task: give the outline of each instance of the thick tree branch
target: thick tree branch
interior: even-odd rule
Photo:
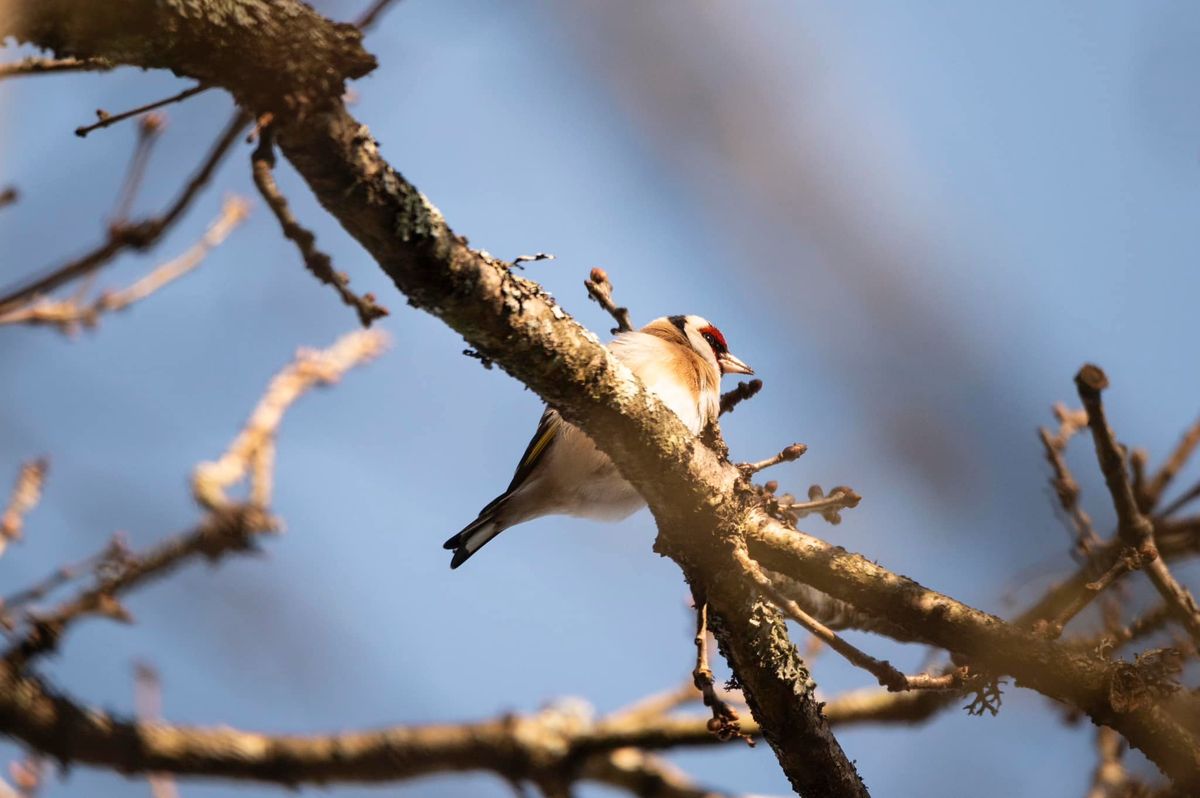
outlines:
[[[886,570],[864,558],[766,519],[749,534],[750,554],[771,569],[791,575],[836,598],[854,603],[863,611],[883,616],[905,628],[912,637],[965,656],[989,672],[1012,675],[1021,684],[1083,711],[1095,721],[1115,728],[1182,785],[1200,785],[1200,767],[1194,755],[1200,741],[1154,702],[1139,700],[1141,686],[1160,677],[1133,664],[1109,660],[1040,638],[1026,630],[979,611]]]

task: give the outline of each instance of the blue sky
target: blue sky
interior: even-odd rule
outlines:
[[[381,67],[356,85],[355,113],[372,128],[389,160],[437,204],[455,229],[499,257],[546,250],[558,258],[528,268],[581,321],[601,333],[611,326],[580,285],[592,265],[606,268],[637,321],[689,311],[714,320],[767,386],[722,426],[735,458],[759,459],[801,440],[810,452],[771,476],[789,488],[851,484],[865,499],[836,529],[811,518],[804,528],[984,609],[1010,613],[1009,592],[1029,600],[1068,564],[1066,535],[1052,511],[1035,432],[1084,360],[1101,362],[1114,382],[1108,405],[1119,435],[1161,457],[1200,404],[1194,357],[1200,116],[1194,90],[1200,10],[1188,3],[830,4],[441,2],[404,0],[367,39]],[[546,518],[509,532],[454,574],[439,544],[503,487],[541,412],[538,398],[508,377],[460,355],[464,342],[433,318],[412,310],[285,165],[278,176],[297,213],[359,290],[372,290],[394,313],[382,325],[395,341],[384,359],[301,401],[283,422],[275,503],[289,530],[260,558],[192,569],[129,599],[138,624],[81,623],[48,669],[58,684],[92,704],[128,710],[134,660],[150,660],[161,670],[170,720],[295,732],[478,718],[582,695],[603,712],[677,683],[690,667],[688,594],[676,567],[649,550],[655,529],[645,511],[618,525]],[[272,375],[300,345],[323,346],[354,325],[353,315],[310,277],[257,198],[252,218],[192,276],[71,342],[46,329],[0,329],[0,476],[41,452],[54,460],[45,499],[0,565],[5,592],[97,548],[117,529],[144,547],[196,520],[186,481],[193,464],[223,451]],[[172,76],[128,71],[0,82],[0,182],[21,188],[22,202],[0,213],[0,284],[68,258],[99,239],[134,141],[132,124],[77,139],[71,132],[99,107],[117,111],[180,89]],[[854,729],[839,735],[877,795],[958,795],[969,778],[974,796],[1082,794],[1092,762],[1090,729],[1067,726],[1044,698],[1011,687],[996,719],[949,712],[919,729]],[[174,108],[137,207],[147,213],[164,205],[226,119],[229,102],[214,91]],[[225,192],[253,195],[244,146],[156,252],[123,258],[99,282],[118,286],[188,246],[215,215]],[[677,756],[696,777],[726,789],[783,794],[787,786],[767,749],[732,747]],[[485,776],[436,779],[381,789],[337,788],[337,795],[507,795],[504,783]],[[132,787],[118,777],[79,768],[46,795],[127,795]],[[812,664],[827,695],[870,681],[827,653]],[[1071,453],[1091,512],[1104,524],[1111,516],[1085,448]],[[926,653],[859,636],[869,649],[916,669]],[[186,783],[184,795],[274,795],[278,790]],[[319,7],[346,20],[359,6],[340,0]]]

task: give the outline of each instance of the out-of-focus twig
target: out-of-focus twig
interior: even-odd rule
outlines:
[[[210,88],[203,84],[189,88],[169,97],[156,101],[116,114],[111,114],[102,109],[97,109],[96,114],[98,121],[89,125],[81,126],[75,129],[75,135],[82,138],[98,129],[106,128],[127,119],[170,104],[183,101]]]
[[[1148,512],[1157,505],[1167,487],[1184,466],[1200,444],[1200,418],[1186,430],[1165,462],[1146,483],[1139,497],[1139,505],[1143,511]]]
[[[23,324],[56,326],[64,333],[74,332],[79,326],[90,327],[95,325],[104,313],[122,310],[144,299],[198,267],[210,251],[221,244],[230,233],[248,216],[249,204],[242,198],[234,196],[226,200],[220,213],[199,241],[179,256],[161,265],[131,285],[121,290],[103,292],[92,301],[84,302],[82,297],[72,297],[64,300],[42,299],[0,315],[0,325]]]
[[[38,798],[45,783],[46,770],[46,759],[31,752],[9,764],[9,775],[16,788],[15,795],[19,798]]]
[[[634,748],[623,748],[588,758],[581,768],[580,775],[582,779],[621,789],[635,796],[652,796],[656,798],[738,798],[732,793],[715,791],[699,786],[682,770],[662,758]]]
[[[131,620],[119,597],[127,591],[170,572],[188,560],[203,557],[214,562],[228,553],[254,551],[257,536],[278,529],[278,522],[268,513],[271,458],[274,436],[285,410],[297,397],[314,385],[333,383],[350,368],[374,357],[384,348],[385,336],[380,332],[362,331],[349,334],[324,351],[301,350],[295,362],[275,376],[244,430],[235,439],[228,452],[217,462],[198,465],[193,484],[195,495],[210,512],[194,530],[166,541],[140,555],[118,550],[120,556],[106,557],[95,570],[95,582],[48,612],[29,616],[24,630],[5,652],[2,659],[11,668],[19,670],[35,657],[54,649],[69,624],[84,616],[99,615],[122,621]],[[251,502],[233,503],[223,491],[248,471],[252,471]]]
[[[0,190],[0,208],[3,208],[16,202],[19,198],[19,192],[14,186],[8,186]]]
[[[371,4],[360,16],[354,23],[361,30],[365,31],[371,28],[381,16],[396,0],[374,0]]]
[[[132,223],[110,226],[106,240],[86,254],[12,289],[5,290],[0,298],[0,315],[25,304],[30,298],[49,292],[70,281],[92,272],[111,261],[116,255],[128,248],[143,250],[155,244],[183,213],[210,179],[249,121],[243,111],[237,109],[209,152],[175,199],[161,214]]]
[[[330,256],[316,247],[314,234],[297,221],[274,178],[275,157],[270,126],[260,131],[259,143],[252,155],[252,172],[255,185],[278,220],[284,236],[295,243],[309,272],[321,282],[334,288],[343,302],[355,310],[362,325],[367,328],[377,319],[388,315],[387,309],[379,305],[371,292],[359,296],[348,288],[349,278],[345,273],[335,271]]]
[[[326,350],[300,349],[294,361],[275,376],[241,432],[218,461],[198,464],[193,474],[192,488],[198,503],[210,509],[220,509],[232,505],[225,491],[250,473],[252,504],[266,508],[270,499],[269,473],[276,432],[286,409],[300,396],[314,386],[333,384],[348,370],[378,356],[386,346],[387,336],[379,331],[357,331],[345,335]]]
[[[1079,591],[1069,599],[1068,603],[1061,607],[1054,617],[1040,620],[1035,624],[1035,629],[1053,640],[1062,634],[1067,624],[1104,591],[1123,575],[1142,567],[1142,562],[1133,549],[1126,548],[1118,558],[1096,579],[1083,584],[1084,589]],[[1095,563],[1095,558],[1089,557],[1089,563]]]
[[[117,532],[102,550],[79,561],[58,568],[42,579],[5,597],[0,603],[0,621],[7,630],[14,628],[18,619],[11,616],[14,611],[21,610],[28,614],[28,605],[41,600],[59,588],[87,574],[91,573],[106,563],[121,563],[130,555],[125,535]]]
[[[121,595],[151,580],[165,576],[187,561],[199,557],[214,561],[229,553],[253,551],[255,535],[275,530],[276,522],[260,508],[247,505],[231,505],[211,514],[193,530],[163,542],[142,554],[130,554],[122,561],[112,562],[98,573],[93,584],[48,612],[31,618],[24,633],[4,652],[3,659],[7,666],[20,669],[34,658],[55,648],[69,624],[86,616],[101,616],[128,623],[132,618],[119,600]]]
[[[36,57],[30,57],[19,61],[0,64],[0,80],[13,77],[56,73],[63,72],[92,71],[102,72],[112,70],[115,65],[106,59],[96,58],[81,59],[73,58],[66,58],[56,59]]]
[[[1082,560],[1088,559],[1092,551],[1100,541],[1094,530],[1090,516],[1080,506],[1080,489],[1066,462],[1065,451],[1068,443],[1073,436],[1087,427],[1087,413],[1083,410],[1070,410],[1064,405],[1059,403],[1054,406],[1054,412],[1060,427],[1056,433],[1044,427],[1039,429],[1039,438],[1043,445],[1045,456],[1053,471],[1051,483],[1060,506],[1071,523],[1077,556]]]
[[[634,329],[628,308],[617,306],[613,298],[613,286],[605,270],[595,266],[591,271],[589,277],[584,283],[590,298],[597,302],[617,322],[617,327],[611,330],[612,334],[629,331]]]
[[[146,113],[139,122],[134,152],[127,170],[125,179],[115,204],[111,223],[119,225],[125,222],[134,200],[141,185],[153,146],[166,125],[166,116],[158,113]]]
[[[1200,482],[1198,482],[1163,508],[1160,514],[1163,517],[1169,517],[1173,515],[1189,503],[1200,497]]]
[[[4,553],[8,543],[21,537],[25,517],[37,504],[40,499],[45,478],[49,464],[48,459],[43,457],[26,463],[22,466],[4,512],[0,519],[0,556]]]
[[[1096,744],[1098,759],[1093,775],[1092,782],[1086,798],[1119,798],[1126,795],[1127,775],[1121,761],[1123,750],[1123,740],[1119,734],[1107,726],[1098,726],[1096,733]]]
[[[1159,554],[1154,541],[1153,523],[1140,511],[1125,468],[1122,453],[1106,420],[1101,393],[1109,384],[1106,375],[1098,366],[1087,364],[1080,369],[1075,379],[1078,392],[1087,411],[1098,460],[1118,516],[1118,535],[1129,550],[1135,552],[1151,582],[1171,608],[1175,617],[1188,631],[1195,643],[1200,644],[1200,609],[1190,591],[1176,580]]]
[[[162,690],[161,683],[157,670],[147,662],[136,662],[134,668],[134,696],[135,716],[140,723],[153,724],[161,721],[162,709]],[[150,773],[147,777],[151,790],[151,798],[178,798],[179,794],[173,778],[169,775]]]

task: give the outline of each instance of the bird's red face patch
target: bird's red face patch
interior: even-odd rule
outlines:
[[[701,335],[713,350],[715,355],[720,355],[728,352],[728,347],[725,338],[719,329],[714,326],[710,325],[698,330]]]

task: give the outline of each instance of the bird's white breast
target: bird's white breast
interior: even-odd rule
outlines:
[[[698,382],[689,375],[683,377],[680,372],[694,367],[677,346],[653,335],[640,332],[627,332],[619,335],[610,345],[611,351],[638,376],[647,389],[656,394],[663,403],[674,412],[693,433],[697,434],[717,416],[719,401],[719,374]]]

